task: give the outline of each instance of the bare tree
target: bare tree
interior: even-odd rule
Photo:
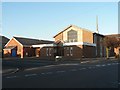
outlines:
[[[110,48],[114,47],[113,48],[120,46],[120,38],[116,37],[112,37],[106,36],[104,39],[104,44],[106,47],[106,56],[108,60],[109,56],[109,52]]]

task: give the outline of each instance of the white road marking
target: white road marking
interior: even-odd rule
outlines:
[[[102,65],[97,65],[95,66],[100,67]]]
[[[90,69],[92,69],[92,67],[87,67]]]
[[[39,69],[37,68],[30,68],[25,70],[28,70],[26,71],[32,70]]]
[[[112,65],[116,65],[120,63],[112,63]]]
[[[76,69],[72,69],[69,71],[78,71]]]
[[[83,63],[87,63],[91,61],[82,61],[84,62],[80,62]]]
[[[26,74],[25,77],[34,76],[38,75],[36,74]]]
[[[106,65],[110,65],[112,64],[108,64]]]
[[[102,65],[101,66],[105,67],[103,66],[107,66],[104,64]]]
[[[40,73],[44,75],[46,73]]]
[[[18,76],[8,76],[10,77],[5,77],[8,78],[16,78]]]
[[[58,73],[62,73],[67,71],[55,71]]]

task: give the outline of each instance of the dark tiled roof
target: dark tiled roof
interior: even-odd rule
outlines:
[[[104,35],[106,36],[111,37],[120,37],[120,34],[112,34],[108,35]]]
[[[45,40],[33,39],[29,38],[17,37],[13,37],[23,45],[30,45],[43,44],[50,44],[55,42],[52,41]]]
[[[10,40],[6,37],[5,36],[2,36],[0,35],[0,44],[2,44],[2,49],[7,43]],[[0,46],[1,46],[1,45]]]
[[[92,33],[97,35],[100,36],[105,37],[105,36],[101,34],[94,32],[96,33]]]

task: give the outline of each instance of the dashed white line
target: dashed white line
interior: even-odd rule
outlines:
[[[25,77],[34,76],[38,75],[36,74],[26,74]]]
[[[46,73],[40,73],[44,75]]]
[[[105,67],[103,66],[107,66],[104,64],[102,65],[101,66]]]
[[[8,76],[10,77],[5,77],[8,78],[16,78],[18,76]]]
[[[87,63],[91,61],[82,61],[84,62],[80,62],[83,63]]]
[[[90,69],[92,69],[92,67],[87,67]]]
[[[106,65],[110,65],[112,64],[108,64]]]
[[[39,68],[28,68],[30,69],[26,69],[26,71],[38,69]]]
[[[100,67],[102,65],[97,65],[95,66]]]

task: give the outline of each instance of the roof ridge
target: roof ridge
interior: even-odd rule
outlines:
[[[70,25],[64,28],[64,29],[54,36],[54,38],[58,35],[63,32],[70,27],[74,27],[88,31],[93,33],[95,32],[88,29],[84,28],[83,28],[73,24],[70,24]]]
[[[36,38],[25,37],[13,36],[15,38],[21,38],[30,39],[34,39]]]
[[[32,40],[45,41],[52,41],[50,40],[46,40],[33,38],[24,37],[20,37],[12,36],[17,39],[17,38],[22,39],[27,39]]]

